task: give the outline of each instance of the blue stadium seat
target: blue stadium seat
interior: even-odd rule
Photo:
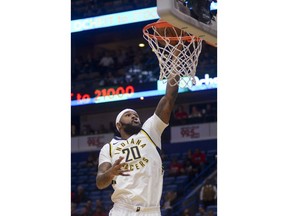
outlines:
[[[164,186],[168,185],[173,184],[175,180],[175,177],[164,177],[163,181],[163,185],[166,185]]]
[[[78,176],[77,178],[77,182],[78,184],[82,184],[86,182],[87,178],[87,176]]]
[[[95,190],[97,191],[93,191],[89,193],[89,196],[101,196],[102,194],[103,193],[99,190]]]
[[[78,167],[78,163],[76,162],[71,162],[71,168],[77,168]]]
[[[77,168],[72,168],[71,170],[71,174],[72,176],[76,176],[77,174]]]
[[[86,165],[86,161],[81,161],[78,163],[78,167],[81,168],[85,166]]]
[[[183,159],[181,157],[181,153],[173,153],[168,155],[170,159],[176,158],[177,159]]]
[[[87,189],[92,192],[92,191],[96,191],[97,190],[96,183],[89,183]]]
[[[79,169],[77,173],[78,176],[86,176],[86,172],[82,170]]]
[[[96,181],[96,176],[95,175],[92,175],[88,176],[88,181],[91,182],[95,183]]]
[[[168,215],[168,209],[161,209],[161,216],[165,216]]]
[[[73,184],[71,186],[71,191],[76,191],[77,187],[77,185]]]
[[[77,177],[71,177],[71,184],[77,184],[78,182],[78,181]]]
[[[212,210],[215,214],[217,211],[217,205],[209,205],[211,206],[207,206],[206,211]]]
[[[109,190],[106,190],[102,191],[102,196],[104,200],[109,199],[110,199],[111,195],[112,195],[113,191]]]
[[[85,174],[85,175],[89,173],[89,168],[82,168],[84,167],[78,169],[78,174],[79,172],[84,174]]]
[[[86,183],[80,185],[85,189],[83,190],[88,191],[89,184],[84,184]]]
[[[163,186],[163,190],[168,191],[177,191],[178,185],[174,184],[170,184],[172,185],[168,185],[164,187]]]
[[[186,184],[188,182],[189,176],[185,175],[180,175],[182,176],[177,176],[175,180],[175,184],[180,185]]]
[[[83,209],[83,208],[86,204],[86,202],[83,202],[79,203],[77,208],[82,209]]]
[[[88,168],[87,169],[89,174],[93,174],[94,172],[94,176],[95,175],[97,171],[97,167],[90,167]]]
[[[93,203],[97,200],[102,200],[102,196],[100,195],[89,195],[89,197],[92,201]]]
[[[164,169],[168,169],[171,162],[170,160],[167,160],[162,163],[162,164],[164,168]]]

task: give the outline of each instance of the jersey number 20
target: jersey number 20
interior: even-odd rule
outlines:
[[[123,148],[122,153],[126,154],[126,158],[125,162],[127,162],[137,159],[141,158],[140,152],[138,146],[132,146],[134,147],[124,149]]]

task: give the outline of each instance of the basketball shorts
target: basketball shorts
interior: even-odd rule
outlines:
[[[149,207],[133,206],[124,204],[114,203],[113,208],[110,210],[109,215],[110,216],[118,216],[122,215],[129,216],[161,216],[161,214],[160,207]]]

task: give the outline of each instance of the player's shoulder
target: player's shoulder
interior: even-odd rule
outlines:
[[[115,136],[114,136],[109,143],[106,144],[108,145],[112,145],[112,146],[116,145],[121,142],[123,142],[123,139],[121,137]]]
[[[147,127],[155,126],[160,124],[161,126],[162,124],[166,126],[169,124],[165,124],[161,118],[155,113],[147,119],[144,123],[142,127],[145,131],[146,126]]]

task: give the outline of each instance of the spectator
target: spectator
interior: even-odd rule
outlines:
[[[93,216],[94,212],[93,207],[92,209],[92,204],[91,200],[88,200],[85,206],[83,207],[81,216]]]
[[[178,162],[176,158],[173,158],[170,164],[169,175],[172,176],[177,176],[183,174],[184,174],[185,171],[183,166],[182,163]]]
[[[203,207],[199,207],[199,212],[201,216],[214,216],[215,215],[213,211],[211,210],[210,210],[207,212]]]
[[[106,74],[104,80],[105,78],[105,85],[108,86],[112,86],[117,84],[117,79],[115,78],[113,73],[111,72],[113,71],[108,71]]]
[[[127,57],[126,50],[122,48],[122,49],[116,51],[116,59],[117,69],[118,69],[124,66],[128,60]]]
[[[192,154],[190,152],[190,157],[192,164],[192,165],[196,170],[197,168],[197,173],[201,172],[203,169],[205,165],[206,161],[206,155],[205,153],[200,151],[199,148],[196,148]]]
[[[204,208],[200,205],[199,208],[199,212],[201,216],[207,216],[207,214]]]
[[[83,187],[84,186],[79,185],[77,188],[77,190],[75,194],[74,193],[73,202],[77,204],[78,204],[82,202],[87,202],[88,200],[88,195],[87,197],[86,192]]]
[[[71,205],[71,216],[80,216],[80,212],[79,211],[77,208],[77,204],[72,202]]]
[[[207,216],[214,216],[214,214],[215,216],[214,211],[210,210],[207,212]]]
[[[107,133],[110,131],[104,126],[106,125],[101,124],[99,129],[98,132],[100,134]]]
[[[189,117],[192,121],[193,119],[193,122],[199,122],[201,120],[202,116],[202,115],[201,113],[195,105],[191,106],[190,104],[189,113]]]
[[[71,136],[73,137],[78,135],[77,132],[77,128],[75,124],[72,124],[71,127]]]
[[[191,209],[185,208],[187,209],[184,209],[182,216],[192,216],[192,214],[190,210]]]
[[[175,112],[175,119],[178,120],[186,119],[188,118],[188,114],[185,110],[183,105],[179,105]]]
[[[86,161],[86,167],[98,167],[98,158],[96,154],[97,153],[90,153],[88,156],[87,160]]]
[[[99,199],[98,198],[95,202],[96,204],[96,208],[99,208],[105,210],[105,208],[101,200]]]
[[[96,201],[96,205],[95,212],[93,216],[105,216],[107,215],[106,210],[101,200],[97,199]]]
[[[192,180],[192,179],[195,175],[197,173],[197,169],[195,169],[192,165],[192,163],[190,159],[188,158],[187,157],[185,161],[184,162],[184,166],[183,164],[184,170],[185,175],[189,176],[189,179]]]
[[[95,212],[94,212],[93,216],[106,216],[109,214],[107,214],[105,210],[104,212],[104,210],[100,208],[96,208]]]
[[[204,119],[205,122],[210,122],[215,120],[216,112],[212,107],[213,106],[210,103],[206,104],[205,110],[204,108],[202,111],[202,112]]]
[[[173,206],[175,203],[177,197],[177,193],[173,191],[168,191],[165,195],[164,199],[164,203],[162,207],[164,209],[168,210],[168,214],[167,212],[168,215],[172,215],[173,211]]]
[[[114,64],[114,60],[112,56],[109,52],[110,51],[105,51],[104,55],[100,60],[99,65],[102,70],[100,71],[102,71],[102,75],[106,73],[108,71],[113,68]]]
[[[85,124],[87,125],[83,125],[83,128],[81,132],[81,135],[90,135],[95,134],[95,130],[92,128],[90,124]]]
[[[200,204],[199,211],[201,207],[203,209],[206,211],[207,206],[212,205],[216,205],[217,203],[217,191],[216,187],[212,182],[212,180],[208,179],[203,183],[205,184],[201,187],[200,194]]]

